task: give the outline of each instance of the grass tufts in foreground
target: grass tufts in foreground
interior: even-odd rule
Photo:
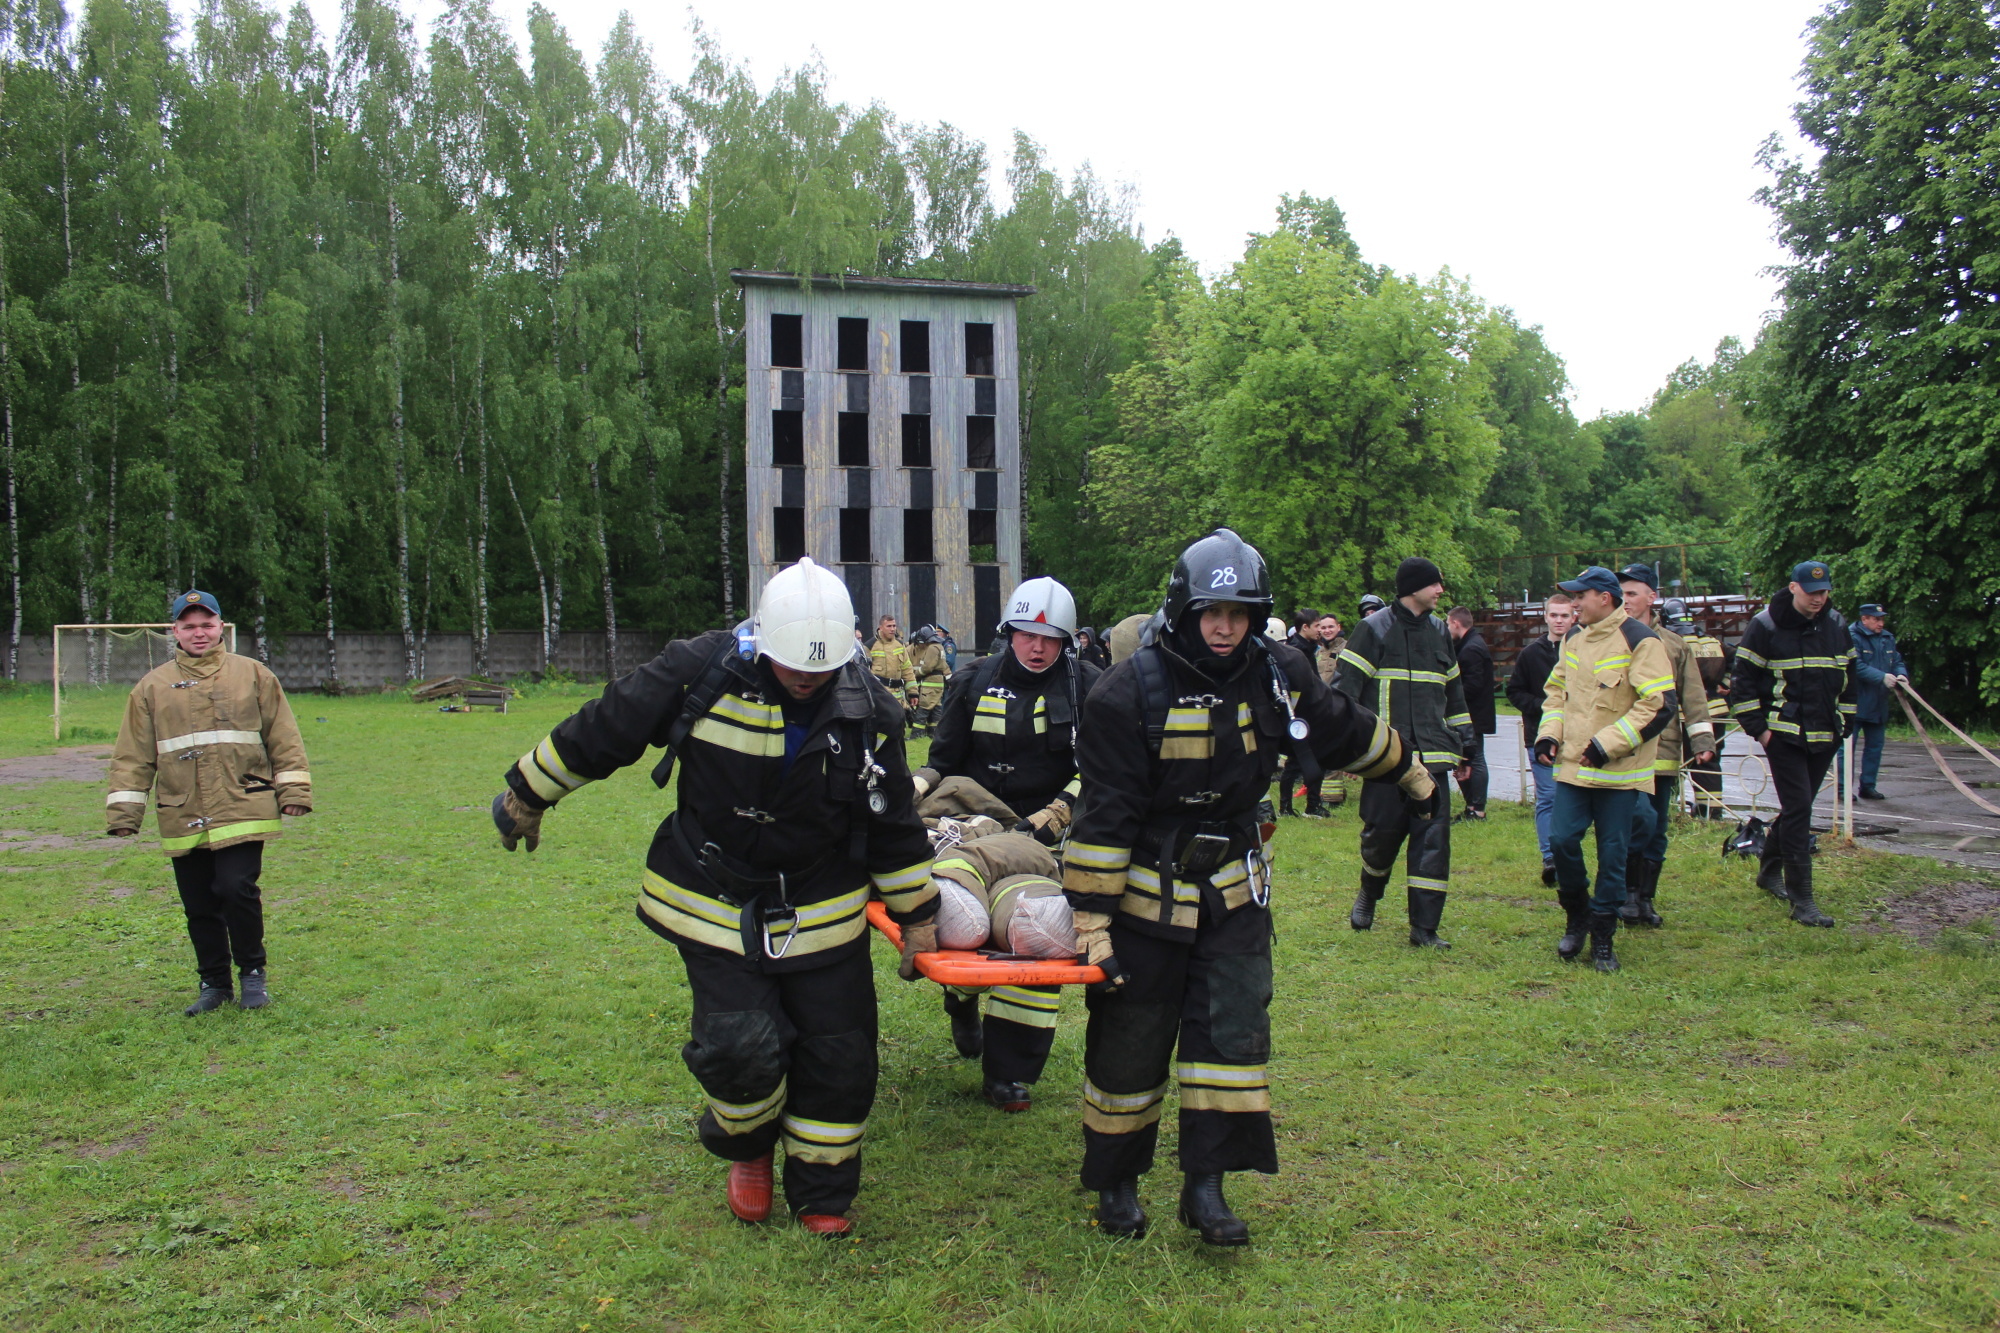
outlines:
[[[64,780],[0,792],[0,1316],[7,1329],[811,1330],[1121,1330],[1973,1329],[2000,1318],[2000,1118],[1995,1050],[2000,960],[1977,940],[1932,949],[1859,925],[1872,906],[1965,870],[1863,853],[1821,858],[1822,902],[1843,924],[1830,932],[1793,927],[1703,825],[1683,829],[1659,896],[1667,930],[1619,936],[1625,971],[1608,978],[1555,961],[1560,915],[1540,885],[1531,824],[1514,806],[1459,830],[1443,958],[1405,947],[1393,894],[1372,934],[1347,929],[1358,821],[1351,804],[1327,822],[1286,821],[1281,836],[1275,1082],[1284,1173],[1229,1184],[1256,1237],[1248,1251],[1206,1252],[1171,1216],[1178,1179],[1169,1156],[1144,1186],[1156,1227],[1144,1242],[1115,1244],[1091,1232],[1091,1199],[1076,1186],[1082,1004],[1073,993],[1035,1111],[1005,1118],[977,1101],[977,1067],[953,1056],[934,985],[901,985],[878,948],[885,1042],[856,1240],[832,1243],[733,1222],[721,1203],[722,1170],[692,1137],[698,1092],[678,1057],[689,1007],[675,953],[632,920],[640,855],[667,802],[636,769],[567,800],[535,856],[499,852],[485,810],[503,769],[590,692],[552,687],[503,715],[447,715],[392,697],[296,699],[321,805],[266,856],[273,1009],[180,1018],[195,979],[168,868],[155,846],[101,839],[102,785]],[[0,759],[47,752],[46,695],[0,697]],[[123,692],[64,698],[77,725],[114,733]]]

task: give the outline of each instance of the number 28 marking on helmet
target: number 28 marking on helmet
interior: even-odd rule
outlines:
[[[1029,614],[1031,611],[1031,606],[1029,602],[1024,600],[1016,603],[1014,607],[1013,614],[1020,615]]]
[[[815,661],[824,661],[828,657],[825,641],[811,641],[808,645],[808,660]]]
[[[1238,583],[1238,577],[1234,567],[1224,567],[1212,571],[1210,588],[1214,589],[1226,587],[1235,587]]]

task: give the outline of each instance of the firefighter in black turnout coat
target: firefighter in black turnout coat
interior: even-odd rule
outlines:
[[[1081,743],[1082,796],[1065,857],[1064,881],[1085,959],[1104,968],[1106,981],[1088,996],[1082,1184],[1099,1192],[1098,1223],[1108,1235],[1136,1236],[1147,1228],[1136,1180],[1152,1166],[1169,1074],[1179,1082],[1180,1218],[1212,1245],[1241,1245],[1249,1233],[1222,1197],[1223,1172],[1277,1169],[1266,1068],[1270,1053],[1268,1005],[1272,995],[1270,880],[1261,845],[1258,808],[1285,754],[1309,752],[1323,767],[1403,782],[1413,801],[1429,801],[1434,781],[1386,724],[1325,686],[1301,654],[1261,633],[1273,596],[1260,553],[1222,528],[1190,546],[1176,564],[1163,610],[1146,628],[1139,651],[1106,674],[1085,702]]]
[[[662,787],[679,759],[678,807],[659,828],[648,851],[637,915],[682,954],[692,997],[692,1031],[682,1056],[707,1098],[698,1134],[710,1152],[731,1162],[727,1203],[745,1221],[762,1221],[771,1209],[773,1151],[783,1146],[786,1203],[811,1232],[844,1235],[860,1179],[860,1144],[877,1085],[877,1010],[864,910],[871,895],[880,897],[904,931],[904,979],[914,978],[913,954],[935,948],[936,891],[930,880],[931,850],[905,760],[902,706],[857,658],[853,610],[842,582],[805,559],[770,580],[753,621],[671,644],[651,663],[609,685],[511,768],[493,810],[506,847],[538,845],[542,814],[564,796],[641,759],[649,745],[669,747],[655,777]]]
[[[1025,582],[1009,597],[1000,631],[1008,646],[955,675],[947,686],[928,765],[936,778],[969,777],[1008,805],[1021,820],[1018,828],[1050,846],[1060,846],[1078,791],[1076,736],[1081,704],[1102,672],[1081,661],[1075,646],[1077,611],[1072,593],[1054,578],[1042,577]],[[1004,1112],[1022,1112],[1031,1108],[1032,1088],[1046,1064],[1058,1018],[1061,986],[1005,986],[987,990],[983,1029],[976,993],[947,986],[943,1001],[960,1054],[982,1057],[984,1097]]]

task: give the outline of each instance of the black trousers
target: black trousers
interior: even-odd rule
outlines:
[[[873,972],[867,951],[855,951],[823,968],[774,974],[761,972],[754,959],[680,945],[693,1001],[691,1036],[681,1055],[709,1101],[697,1125],[701,1142],[711,1153],[728,1161],[750,1161],[783,1147],[785,1199],[793,1213],[846,1213],[860,1187],[860,1142],[877,1086],[877,1011]]]
[[[1470,771],[1467,777],[1457,784],[1466,807],[1475,810],[1484,810],[1488,797],[1490,775],[1485,750],[1485,736],[1477,736],[1469,759]]]
[[[1773,735],[1766,754],[1780,808],[1762,860],[1805,864],[1810,862],[1812,805],[1838,750],[1834,747],[1813,749],[1782,736]]]
[[[202,984],[228,989],[232,987],[231,960],[241,972],[264,968],[267,962],[259,881],[263,848],[262,841],[247,841],[216,850],[201,847],[171,860]]]
[[[1715,757],[1704,764],[1698,762],[1690,764],[1689,777],[1696,803],[1697,817],[1722,819],[1722,779],[1720,763],[1724,748],[1725,736],[1719,732],[1712,747]]]
[[[1216,922],[1204,910],[1193,942],[1175,942],[1140,933],[1115,918],[1110,929],[1113,952],[1129,978],[1115,993],[1088,992],[1082,1185],[1100,1191],[1152,1169],[1169,1072],[1180,1085],[1178,1154],[1181,1168],[1189,1173],[1278,1170],[1266,1068],[1270,1053],[1269,1004],[1272,995],[1271,918],[1268,910],[1247,904]]]
[[[982,1074],[989,1081],[1032,1084],[1040,1079],[1053,1045],[1063,987],[1002,985],[985,991],[985,1008],[982,1023]],[[980,1004],[978,992],[948,986],[944,991],[944,1004],[948,1014],[966,1015]]]
[[[1398,854],[1408,840],[1407,867],[1409,919],[1412,925],[1437,930],[1449,884],[1450,864],[1450,805],[1449,782],[1445,771],[1435,771],[1436,789],[1429,811],[1412,811],[1399,786],[1391,782],[1368,782],[1363,786],[1360,809],[1363,825],[1360,841],[1361,885],[1371,900],[1381,900]]]

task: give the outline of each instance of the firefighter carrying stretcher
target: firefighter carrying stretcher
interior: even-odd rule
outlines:
[[[1060,846],[1077,794],[1076,734],[1081,703],[1102,673],[1079,660],[1073,643],[1078,619],[1074,597],[1063,584],[1044,576],[1024,582],[1008,597],[1006,617],[998,627],[1008,646],[957,673],[947,686],[927,769],[918,773],[919,788],[953,777],[969,778],[1006,804],[1018,816],[1018,831],[1032,833],[1045,846]],[[947,986],[943,999],[956,1048],[963,1057],[981,1056],[984,1098],[1004,1112],[1026,1112],[1053,1043],[1062,988],[1055,986],[1005,986],[986,991],[983,1028],[976,991]]]
[[[1233,532],[1221,528],[1187,548],[1176,564],[1163,608],[1146,627],[1138,650],[1107,673],[1085,702],[1080,740],[1082,794],[1065,856],[1064,880],[1081,951],[1106,977],[1088,996],[1082,1185],[1099,1192],[1098,1227],[1112,1236],[1140,1236],[1148,1227],[1137,1184],[1153,1163],[1170,1071],[1179,1086],[1180,1219],[1211,1245],[1247,1244],[1249,1228],[1231,1212],[1220,1188],[1225,1171],[1277,1171],[1269,1087],[1272,914],[1258,810],[1285,753],[1308,754],[1325,768],[1396,781],[1413,805],[1431,801],[1435,782],[1395,733],[1369,711],[1327,687],[1301,653],[1261,632],[1273,598],[1262,556]]]
[[[638,918],[680,950],[692,997],[691,1035],[681,1055],[707,1097],[697,1132],[709,1152],[730,1162],[726,1202],[740,1220],[763,1221],[771,1211],[774,1151],[783,1146],[785,1201],[809,1232],[841,1235],[860,1182],[860,1146],[877,1083],[877,1009],[865,909],[878,896],[903,931],[902,978],[915,978],[913,955],[937,948],[931,844],[918,816],[904,751],[902,702],[872,676],[857,650],[853,609],[843,583],[805,558],[772,578],[751,621],[670,644],[654,661],[609,685],[511,768],[493,810],[505,847],[536,849],[544,813],[562,798],[641,759],[650,744],[669,750],[653,776],[664,787],[679,760],[678,807],[657,830],[647,855]]]

